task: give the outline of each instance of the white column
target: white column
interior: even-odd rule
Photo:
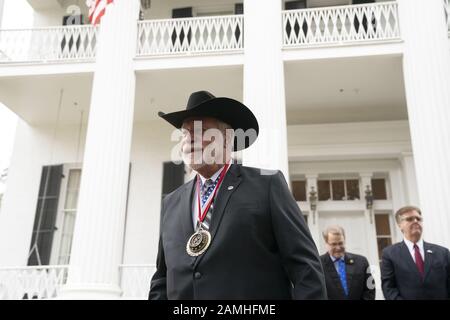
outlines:
[[[392,218],[394,222],[394,227],[391,231],[393,236],[394,242],[398,242],[403,240],[403,236],[400,230],[395,222],[395,212],[402,207],[410,204],[406,199],[405,194],[403,191],[405,188],[402,181],[402,176],[400,168],[396,168],[389,171],[389,181],[392,206]]]
[[[318,188],[317,184],[318,174],[309,174],[305,176],[307,180],[306,183],[307,193],[306,191],[307,200],[309,208],[308,209],[309,213],[308,220],[308,224],[310,231],[318,249],[320,248],[320,239],[322,230],[320,230],[319,225],[319,220],[318,205],[315,212],[312,211],[311,208],[309,199],[312,188],[314,188],[317,198],[318,196]],[[317,200],[317,206],[318,204],[318,199]]]
[[[281,15],[282,1],[272,0],[244,0],[244,53],[244,102],[255,114],[259,122],[260,132],[256,143],[243,153],[243,164],[268,169],[280,169],[289,182],[286,118],[285,103],[284,72],[281,50],[282,46],[282,19]]]
[[[371,180],[373,176],[373,172],[365,172],[359,174],[361,183],[360,188],[360,197],[364,202],[364,211],[366,223],[365,226],[365,232],[368,249],[368,254],[367,258],[371,267],[371,272],[374,278],[376,291],[376,300],[382,299],[381,282],[379,267],[378,252],[378,247],[376,235],[376,228],[374,211],[373,207],[371,210],[367,209],[365,196],[366,196],[365,192],[368,185],[371,189]]]
[[[403,64],[405,85],[412,142],[420,202],[424,217],[424,236],[427,241],[450,247],[449,231],[450,227],[450,203],[448,199],[450,192],[450,96],[450,50],[447,27],[442,0],[398,0],[399,6],[399,16],[404,44],[404,60]]]
[[[126,202],[133,120],[135,88],[135,76],[133,68],[133,59],[135,55],[137,32],[137,22],[139,10],[139,0],[115,0],[113,5],[108,6],[106,14],[102,19],[90,111],[77,215],[70,261],[68,280],[62,295],[63,298],[114,298],[120,296],[119,277],[119,267],[122,257]]]
[[[417,185],[416,172],[414,164],[414,158],[412,152],[403,152],[401,157],[401,161],[404,180],[406,195],[406,200],[410,205],[420,206],[419,201],[419,197],[417,189]]]

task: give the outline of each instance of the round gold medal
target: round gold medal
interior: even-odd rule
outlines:
[[[186,246],[187,253],[191,256],[198,256],[205,252],[209,246],[211,241],[211,234],[206,230],[200,229],[194,233],[189,239]]]

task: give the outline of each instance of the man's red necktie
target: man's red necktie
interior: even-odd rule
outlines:
[[[424,262],[422,257],[420,253],[419,247],[415,244],[414,243],[415,258],[415,262],[418,270],[422,277],[423,279],[424,275]]]

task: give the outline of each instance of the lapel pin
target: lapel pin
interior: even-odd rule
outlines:
[[[228,190],[231,190],[235,187],[232,186],[228,186]]]
[[[427,252],[427,253],[431,253],[429,254],[433,253],[433,251],[428,249]]]

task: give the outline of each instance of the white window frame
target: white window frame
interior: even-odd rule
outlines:
[[[363,200],[363,198],[361,194],[361,179],[355,176],[354,177],[352,173],[347,176],[339,177],[334,176],[332,177],[320,177],[316,180],[319,182],[320,181],[329,181],[330,196],[330,200],[317,200],[320,201],[340,201],[338,202],[345,201],[358,201]],[[332,181],[338,181],[336,180],[340,180],[344,181],[344,189],[346,200],[334,200],[333,197],[333,192]],[[358,182],[358,187],[360,191],[359,199],[352,200],[348,200],[347,183],[345,183],[349,180],[357,180]]]
[[[388,216],[390,231],[391,232],[390,236],[386,235],[381,235],[379,236],[376,231],[376,225],[375,228],[375,235],[376,243],[377,257],[379,257],[378,244],[378,239],[381,238],[391,239],[391,244],[393,244],[395,243],[394,232],[395,234],[395,229],[394,216],[392,212],[385,211],[381,211],[379,212],[374,212],[375,215],[386,215]],[[381,262],[381,260],[378,261]]]
[[[390,180],[391,178],[389,173],[380,173],[378,174],[374,174],[374,176],[372,176],[371,180],[378,179],[384,179],[385,185],[386,195],[386,199],[378,199],[373,201],[381,201],[392,200],[391,191],[391,185]]]
[[[63,164],[63,176],[61,184],[57,215],[56,220],[56,231],[55,229],[52,245],[52,249],[50,257],[50,265],[57,265],[61,248],[62,236],[64,224],[65,212],[65,204],[68,185],[69,179],[68,181],[70,170],[82,170],[82,164]]]

